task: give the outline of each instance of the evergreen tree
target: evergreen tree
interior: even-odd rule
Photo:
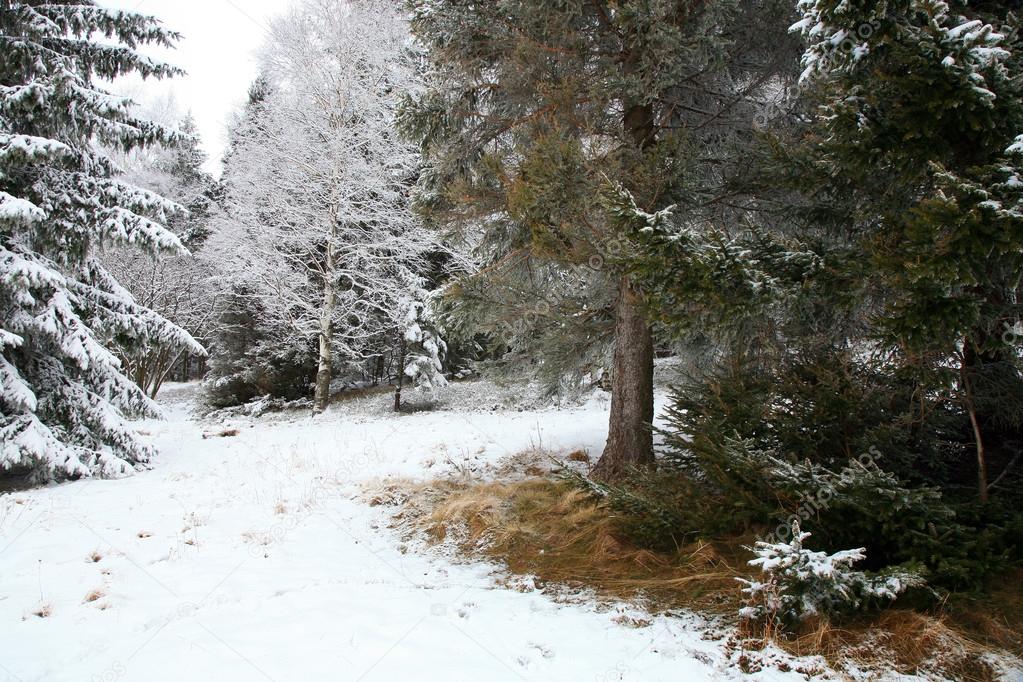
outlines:
[[[0,7],[0,318],[0,467],[31,466],[39,477],[123,474],[150,457],[150,449],[137,441],[120,415],[156,414],[157,408],[124,373],[111,345],[155,342],[203,351],[187,333],[133,300],[95,258],[96,247],[105,243],[128,243],[151,253],[182,250],[180,240],[160,224],[180,208],[157,194],[118,181],[112,160],[97,149],[96,142],[125,149],[174,140],[170,131],[133,115],[130,101],[107,93],[93,82],[132,73],[158,78],[175,74],[176,70],[139,55],[134,48],[146,44],[171,45],[177,37],[149,17],[104,9],[84,0],[77,2],[4,2]]]
[[[187,213],[178,214],[170,218],[168,226],[183,242],[191,250],[202,245],[210,233],[212,214],[223,189],[219,182],[203,168],[208,160],[203,149],[194,117],[189,113],[182,118],[178,126],[179,135],[176,143],[150,165],[154,171],[165,175],[172,188],[167,190],[160,188],[161,194],[173,198],[187,209]]]
[[[397,378],[394,399],[394,410],[400,412],[403,383],[407,376],[413,386],[427,388],[432,391],[448,384],[443,370],[447,347],[432,310],[430,297],[425,290],[419,290],[420,296],[409,304],[407,312],[399,330]]]
[[[918,378],[921,411],[935,397],[956,399],[969,421],[979,500],[989,499],[992,457],[1000,473],[1023,449],[1023,382],[1020,377],[1019,350],[1007,330],[1019,319],[1020,272],[1023,262],[1023,157],[1014,147],[1023,125],[1023,44],[1013,2],[976,3],[917,0],[878,6],[806,0],[799,4],[805,18],[794,27],[807,37],[804,78],[820,101],[821,112],[812,130],[818,143],[814,181],[831,193],[847,192],[856,201],[844,221],[854,232],[856,249],[873,265],[871,289],[878,307],[877,337],[900,352],[899,363]]]
[[[607,199],[637,244],[638,256],[626,258],[628,271],[645,289],[654,316],[682,337],[705,342],[704,363],[675,391],[666,440],[672,480],[644,489],[644,499],[674,500],[672,491],[743,501],[731,512],[733,532],[763,519],[765,499],[783,517],[821,487],[790,476],[797,490],[777,482],[758,484],[749,460],[736,454],[737,437],[755,451],[829,470],[859,453],[875,452],[889,482],[870,481],[843,501],[804,519],[830,551],[863,544],[873,568],[917,560],[927,566],[932,580],[947,587],[978,583],[1018,547],[1021,433],[1019,416],[1023,402],[1017,334],[1023,188],[1016,140],[1023,125],[1019,29],[1007,3],[862,3],[800,2],[803,19],[792,28],[808,39],[801,86],[790,115],[768,121],[772,134],[745,152],[760,176],[743,177],[751,211],[741,229],[722,223],[696,231],[668,210],[652,214],[641,209],[624,188]],[[900,497],[916,510],[891,514]]]
[[[561,366],[559,359],[585,357],[593,374],[613,345],[611,414],[608,443],[595,472],[605,478],[616,478],[631,466],[652,464],[653,332],[642,311],[642,296],[628,276],[610,265],[609,259],[630,249],[599,199],[609,181],[627,186],[642,209],[653,212],[675,202],[694,223],[707,213],[724,209],[718,184],[721,150],[730,137],[753,127],[753,101],[770,83],[785,45],[788,9],[785,2],[586,1],[500,0],[483,4],[450,0],[413,1],[413,30],[430,51],[432,81],[429,90],[406,108],[402,125],[421,144],[430,164],[423,177],[420,200],[426,215],[454,230],[478,251],[480,272],[458,284],[457,314],[483,324],[483,329],[509,347],[511,357],[532,357],[538,366]]]

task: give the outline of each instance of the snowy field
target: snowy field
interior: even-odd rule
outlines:
[[[537,444],[563,454],[580,447],[599,454],[606,431],[606,404],[599,400],[570,409],[494,410],[482,396],[467,397],[475,406],[397,416],[345,404],[314,420],[302,414],[233,417],[226,424],[199,421],[190,413],[195,386],[169,385],[162,394],[168,420],[142,422],[137,427],[161,450],[151,469],[122,480],[86,480],[0,496],[0,623],[0,680],[595,680],[797,680],[807,676],[770,667],[748,676],[735,667],[738,656],[694,616],[648,617],[628,605],[603,605],[591,600],[559,600],[531,588],[530,580],[502,581],[497,566],[454,562],[441,550],[407,543],[399,529],[389,528],[394,507],[368,505],[364,485],[383,477],[429,478],[458,470],[485,472],[489,464]],[[628,625],[638,615],[651,621],[641,628]],[[813,662],[796,662],[795,667],[813,671]],[[236,427],[237,436],[214,435]]]

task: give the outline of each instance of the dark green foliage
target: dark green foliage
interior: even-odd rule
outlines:
[[[823,551],[865,546],[871,569],[913,562],[926,566],[934,583],[947,588],[974,586],[1021,555],[1023,385],[1019,347],[1019,274],[1023,269],[1023,80],[1019,26],[1007,3],[858,3],[821,1],[801,3],[808,42],[803,87],[787,115],[770,119],[768,134],[735,152],[750,162],[728,181],[750,208],[741,221],[726,219],[696,224],[680,211],[644,212],[622,187],[610,186],[603,201],[631,241],[623,266],[646,293],[649,312],[689,351],[693,367],[678,385],[668,409],[660,469],[608,494],[635,522],[633,532],[645,542],[672,544],[691,534],[770,532],[796,514]],[[804,501],[866,452],[877,469],[860,471],[824,508],[802,518]],[[831,36],[845,30],[850,44],[830,43]]]
[[[158,78],[179,73],[175,68],[143,56],[135,49],[147,44],[169,47],[179,38],[151,17],[106,9],[89,0],[74,2],[0,2],[0,468],[31,467],[38,479],[123,474],[149,459],[152,449],[137,439],[121,416],[154,415],[158,410],[126,374],[112,349],[156,345],[178,352],[204,353],[190,334],[131,298],[98,260],[99,247],[118,244],[154,254],[180,251],[180,240],[163,226],[181,208],[164,197],[125,182],[115,162],[103,148],[127,151],[176,140],[176,133],[137,115],[130,101],[104,90],[103,83],[129,73]]]
[[[244,295],[244,291],[234,291],[223,297],[218,316],[216,344],[211,355],[209,374],[205,382],[205,399],[208,405],[215,408],[236,406],[266,395],[292,400],[308,396],[316,373],[316,350],[312,345],[292,346],[269,341],[261,326],[258,306],[252,298]]]
[[[591,381],[607,366],[614,339],[613,301],[622,278],[616,257],[629,247],[599,196],[609,181],[623,183],[648,210],[676,201],[694,219],[726,208],[719,201],[722,151],[732,139],[750,134],[756,100],[772,76],[794,64],[778,58],[796,45],[784,32],[790,22],[788,1],[694,3],[669,0],[615,2],[516,0],[470,3],[447,0],[410,0],[413,31],[428,49],[432,75],[427,91],[409,102],[399,120],[406,133],[421,144],[427,163],[416,200],[425,217],[473,246],[482,268],[453,286],[447,326],[469,337],[483,333],[493,356],[505,367],[537,374],[555,387],[569,376]]]

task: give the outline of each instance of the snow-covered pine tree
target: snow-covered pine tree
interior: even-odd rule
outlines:
[[[134,48],[144,44],[171,45],[177,36],[147,16],[104,9],[86,0],[75,2],[4,2],[0,7],[0,322],[0,467],[31,467],[38,478],[122,474],[150,458],[151,450],[134,437],[121,415],[156,414],[157,408],[127,376],[110,348],[114,344],[158,342],[204,352],[184,330],[137,303],[96,260],[96,248],[105,243],[127,243],[151,253],[182,250],[180,240],[160,224],[181,208],[154,193],[120,182],[112,161],[98,150],[97,142],[124,149],[173,140],[172,132],[133,115],[130,100],[109,94],[94,83],[96,78],[111,79],[133,72],[158,79],[178,72],[138,54]]]
[[[199,253],[210,232],[212,219],[220,193],[220,184],[202,168],[207,158],[201,147],[195,122],[191,115],[179,116],[178,111],[166,111],[164,118],[179,119],[174,143],[169,146],[159,145],[114,155],[125,171],[122,179],[155,192],[188,209],[168,216],[167,226],[191,252],[140,258],[136,250],[129,245],[109,249],[104,253],[103,262],[116,279],[131,293],[135,300],[186,330],[201,343],[209,343],[219,289],[215,265]],[[132,342],[117,351],[130,377],[154,399],[163,383],[177,369],[183,379],[189,378],[192,357],[187,348],[176,345],[157,344],[141,345]]]
[[[244,191],[244,183],[252,160],[247,150],[264,142],[270,144],[260,132],[268,123],[268,99],[271,93],[270,84],[262,74],[250,85],[247,101],[231,122],[221,181],[223,192],[214,213],[212,233],[204,244],[201,257],[217,274],[217,295],[210,341],[211,354],[204,389],[206,403],[215,408],[237,405],[265,395],[290,400],[304,396],[315,374],[315,352],[307,342],[293,343],[284,328],[287,322],[268,315],[255,291],[251,277],[237,258],[239,247],[247,239],[245,226],[238,216],[238,193]],[[253,210],[252,202],[241,203],[247,213]]]
[[[746,603],[739,612],[743,619],[777,621],[788,627],[811,617],[827,617],[855,610],[870,604],[879,604],[891,601],[910,588],[924,586],[924,580],[915,570],[893,569],[874,576],[851,567],[867,557],[863,548],[844,550],[829,554],[804,548],[803,543],[811,534],[800,530],[799,522],[794,522],[791,541],[785,542],[757,542],[753,551],[758,556],[747,563],[762,570],[763,576],[760,580],[737,579],[745,585]]]
[[[409,304],[407,312],[399,330],[397,380],[394,397],[394,411],[401,411],[402,389],[406,376],[414,387],[428,388],[431,392],[448,384],[443,371],[445,357],[447,353],[447,345],[442,336],[442,331],[433,314],[430,295],[424,290],[419,290],[420,296]]]

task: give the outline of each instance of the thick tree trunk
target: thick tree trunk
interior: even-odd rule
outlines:
[[[640,309],[639,295],[626,277],[621,277],[616,304],[615,346],[612,371],[612,396],[609,420],[609,434],[603,453],[591,472],[592,477],[606,481],[620,479],[631,469],[638,467],[654,467],[652,424],[654,414],[653,395],[653,344],[651,327]],[[622,121],[624,133],[639,150],[647,150],[656,144],[656,128],[653,107],[648,103],[631,102],[626,104]],[[632,74],[638,67],[640,52],[634,48],[623,53],[623,70]],[[646,196],[643,187],[630,187],[635,198],[643,205],[653,200]]]
[[[621,278],[616,306],[615,348],[613,361],[612,392],[608,439],[602,455],[591,473],[597,479],[608,481],[619,479],[632,468],[653,466],[652,422],[654,414],[653,395],[653,343],[651,329],[640,308],[638,297],[627,278]]]

